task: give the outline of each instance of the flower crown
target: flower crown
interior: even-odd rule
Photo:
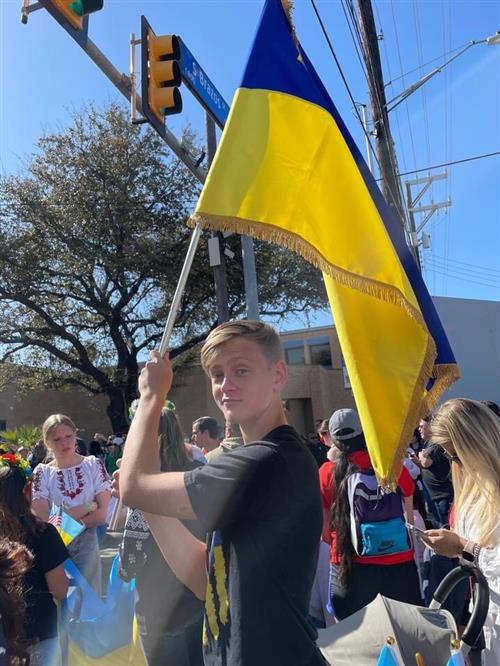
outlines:
[[[128,412],[130,422],[135,415],[139,402],[138,398],[131,403]],[[176,412],[176,407],[173,402],[169,400],[165,400],[164,404],[164,408],[171,412]]]
[[[19,455],[10,453],[7,453],[0,455],[0,468],[5,467],[14,467],[20,470],[24,475],[26,480],[30,477],[32,473],[32,469],[27,461]]]

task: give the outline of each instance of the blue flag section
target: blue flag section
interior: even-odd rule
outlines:
[[[128,583],[121,580],[118,575],[118,554],[113,563],[108,582],[106,601],[100,599],[75,565],[69,559],[64,565],[70,580],[70,592],[62,607],[60,626],[60,636],[63,649],[63,666],[88,666],[92,664],[103,666],[114,666],[130,663],[140,666],[145,663],[142,656],[138,651],[135,658],[131,659],[131,655],[135,652],[133,641],[134,611],[134,582]]]

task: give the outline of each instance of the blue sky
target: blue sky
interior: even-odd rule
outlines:
[[[23,159],[34,150],[37,138],[46,131],[62,129],[69,122],[69,115],[91,101],[101,105],[124,98],[44,9],[30,15],[28,25],[20,24],[20,0],[4,0],[0,7],[0,167],[3,173],[22,173]],[[397,108],[390,117],[400,173],[500,150],[500,46],[479,44],[470,49]],[[435,214],[424,230],[431,235],[431,250],[423,250],[424,277],[432,295],[500,300],[500,155],[448,168],[448,177],[434,184],[421,202],[453,200],[452,206]],[[180,35],[229,103],[239,82],[263,3],[259,0],[105,1],[104,10],[90,17],[90,37],[120,71],[129,72],[129,33],[140,33],[140,14],[144,14],[157,34],[175,33]],[[500,4],[495,0],[438,1],[406,0],[372,0],[378,29],[383,36],[380,45],[383,66],[389,100],[446,59],[446,54],[474,39],[478,41],[500,30]],[[364,155],[364,136],[309,0],[295,0],[294,22],[299,37]],[[340,0],[316,2],[356,102],[368,103],[367,84]],[[203,112],[184,89],[184,114],[168,121],[177,136],[186,121],[203,133]]]

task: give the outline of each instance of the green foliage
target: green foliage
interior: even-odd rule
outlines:
[[[42,432],[40,427],[31,425],[23,425],[13,430],[0,432],[0,437],[5,443],[16,445],[18,448],[23,446],[31,449],[37,441],[41,440],[42,436]]]
[[[136,396],[139,359],[159,342],[191,234],[185,223],[195,204],[201,186],[152,129],[130,124],[127,109],[113,104],[101,112],[92,106],[75,115],[72,124],[62,132],[44,135],[21,176],[5,177],[0,184],[0,349],[0,379],[13,380],[27,388],[79,386],[93,394],[104,393],[109,397],[108,414],[115,432],[126,427],[126,407]],[[279,319],[325,306],[325,294],[320,274],[299,257],[268,243],[257,243],[256,254],[261,312]],[[201,242],[174,327],[171,357],[185,353],[201,342],[217,321],[212,270],[209,266],[206,243]],[[230,318],[240,317],[245,311],[240,239],[235,236],[227,240],[237,257],[227,264]],[[190,151],[197,141],[187,132],[186,145]]]

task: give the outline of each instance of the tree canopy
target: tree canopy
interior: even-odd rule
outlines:
[[[109,397],[108,415],[115,432],[127,428],[127,406],[136,396],[139,358],[159,341],[189,241],[190,231],[185,225],[201,186],[152,129],[131,125],[125,108],[113,104],[102,111],[90,106],[73,117],[71,125],[60,132],[43,135],[20,176],[3,177],[0,189],[0,303],[3,313],[0,330],[4,376],[15,366],[18,383],[24,367],[24,380],[32,385],[57,387],[77,385],[94,394],[103,393]],[[256,243],[256,258],[261,314],[280,318],[325,307],[325,294],[320,274],[298,256],[269,243]],[[204,339],[217,322],[213,276],[208,260],[206,243],[201,242],[174,328],[172,358],[189,350]],[[227,263],[229,310],[231,318],[242,316],[245,310],[240,242],[236,236],[227,240],[236,257]]]

